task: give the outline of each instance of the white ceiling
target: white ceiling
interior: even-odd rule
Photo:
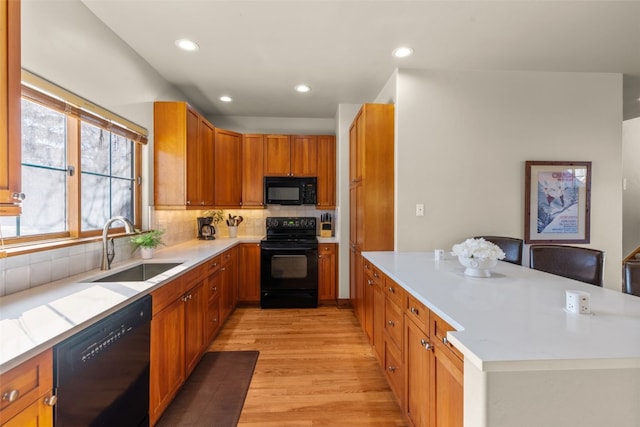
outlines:
[[[224,115],[333,118],[339,103],[371,102],[395,68],[510,70],[623,73],[624,77],[624,117],[640,117],[640,10],[640,1],[545,1],[309,0],[192,0],[82,0],[85,5],[165,78],[181,90],[197,108],[207,116]],[[189,37],[199,44],[200,50],[193,53],[179,51],[174,44],[175,39]],[[415,53],[411,58],[394,59],[390,52],[399,45],[413,46]],[[307,82],[313,89],[307,94],[294,93],[293,85]],[[224,103],[217,99],[222,95],[230,95],[234,102]]]

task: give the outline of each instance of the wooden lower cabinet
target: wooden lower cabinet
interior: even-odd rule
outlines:
[[[337,244],[333,243],[323,243],[318,245],[318,299],[322,302],[335,302],[337,297],[337,277],[338,273],[337,266]]]
[[[172,281],[153,293],[153,317],[151,323],[149,414],[151,425],[154,425],[171,402],[188,376],[198,363],[208,343],[205,325],[208,305],[205,270],[201,266]],[[180,295],[169,302],[168,298],[176,295]]]
[[[363,306],[367,304],[366,290],[371,287],[372,311],[372,344],[374,351],[384,370],[388,383],[405,415],[410,426],[417,427],[463,427],[463,356],[446,338],[447,331],[455,330],[398,284],[383,274],[364,258],[363,263],[363,286],[365,295]],[[359,315],[363,331],[368,335],[366,324]]]
[[[37,427],[53,427],[53,406],[55,402],[53,395],[53,361],[52,350],[48,349],[18,366],[6,372],[0,376],[0,394],[2,398],[0,402],[0,425],[10,427],[32,426]]]
[[[243,243],[238,247],[239,255],[238,288],[238,302],[255,304],[260,302],[260,243]]]
[[[221,295],[220,296],[220,318],[224,321],[231,313],[235,307],[238,297],[237,298],[238,274],[238,264],[237,247],[233,247],[222,254],[220,272]]]

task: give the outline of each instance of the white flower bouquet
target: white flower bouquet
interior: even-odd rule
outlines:
[[[505,258],[505,254],[500,247],[491,242],[487,241],[483,238],[468,238],[464,242],[453,245],[452,249],[452,253],[460,258],[488,259],[497,260],[501,260]]]

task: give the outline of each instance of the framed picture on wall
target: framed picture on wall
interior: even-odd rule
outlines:
[[[590,243],[590,199],[591,177],[591,162],[581,161],[526,161],[525,190],[525,243]]]

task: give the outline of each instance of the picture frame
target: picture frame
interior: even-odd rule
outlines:
[[[525,161],[525,243],[531,244],[538,243],[590,243],[590,207],[591,185],[591,161]]]

